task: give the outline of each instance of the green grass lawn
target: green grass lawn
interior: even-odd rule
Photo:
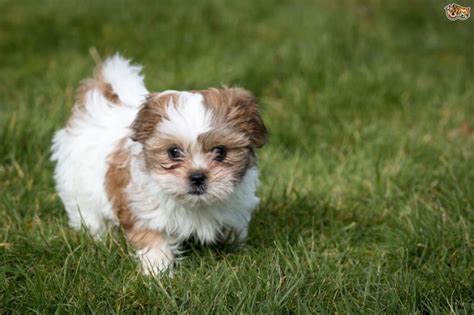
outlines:
[[[463,22],[448,22],[442,9],[449,1],[251,1],[152,1],[11,1],[0,0],[0,313],[138,312],[217,313],[447,313],[473,314],[474,304],[474,16]],[[269,143],[260,153],[262,202],[252,221],[248,244],[244,249],[189,247],[173,278],[150,279],[141,275],[119,230],[111,230],[107,242],[96,243],[85,234],[70,229],[60,200],[54,191],[49,150],[53,133],[64,125],[70,111],[78,82],[91,74],[95,64],[88,52],[93,46],[103,58],[118,51],[143,65],[149,90],[198,89],[224,84],[242,86],[254,92],[260,101],[270,134]]]

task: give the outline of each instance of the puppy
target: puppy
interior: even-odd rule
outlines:
[[[54,175],[57,191],[65,206],[71,227],[78,229],[84,226],[94,236],[102,235],[108,222],[120,225],[128,240],[134,247],[144,273],[156,275],[172,266],[182,241],[192,238],[206,245],[230,238],[240,242],[245,241],[251,215],[259,200],[255,194],[258,183],[256,150],[265,144],[267,133],[254,97],[248,91],[238,88],[226,88],[184,92],[174,91],[151,93],[145,87],[140,67],[116,55],[104,62],[97,70],[94,78],[84,81],[79,88],[73,112],[66,126],[55,134],[52,149],[52,160],[57,162]]]

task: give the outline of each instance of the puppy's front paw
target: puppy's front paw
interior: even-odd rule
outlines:
[[[152,248],[148,248],[137,251],[137,255],[140,261],[143,274],[153,276],[159,276],[166,273],[171,273],[173,265],[174,260],[174,256],[170,249],[166,247],[154,247]]]

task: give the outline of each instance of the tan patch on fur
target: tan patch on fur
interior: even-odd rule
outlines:
[[[144,229],[133,229],[127,232],[127,238],[136,248],[141,249],[145,248],[162,247],[162,244],[167,240],[162,232]]]
[[[118,145],[116,150],[109,155],[108,160],[108,169],[106,173],[106,179],[105,183],[107,195],[112,204],[121,225],[126,231],[133,228],[134,222],[134,218],[129,208],[125,192],[125,189],[129,183],[131,178],[130,167],[130,151],[124,148],[126,139],[122,139]]]
[[[166,115],[166,108],[169,103],[177,104],[178,99],[178,95],[173,93],[162,95],[158,93],[153,93],[149,95],[139,111],[131,127],[133,131],[132,139],[142,143],[146,142],[153,134],[156,128],[156,126]]]
[[[109,167],[106,173],[106,190],[108,197],[112,204],[116,214],[129,242],[139,249],[160,246],[166,241],[162,232],[136,228],[135,222],[135,218],[129,208],[128,202],[124,191],[131,179],[130,166],[130,152],[124,146],[126,139],[122,139],[115,150],[108,158]]]
[[[255,97],[249,91],[239,88],[224,88],[220,89],[212,88],[207,90],[197,91],[203,95],[205,105],[210,107],[214,114],[214,123],[216,126],[221,125],[225,128],[234,128],[246,134],[254,148],[261,148],[266,142],[267,136],[267,132],[258,110],[258,106]]]
[[[167,149],[172,145],[177,143],[176,139],[169,138],[165,135],[155,133],[156,127],[167,116],[166,112],[168,105],[174,106],[178,104],[179,97],[176,93],[172,93],[161,95],[158,93],[153,93],[148,95],[131,126],[133,132],[132,136],[132,140],[140,142],[144,148],[143,153],[146,164],[148,168],[158,169],[162,168],[170,170],[179,165],[168,158]]]
[[[198,136],[198,142],[202,144],[203,151],[210,151],[213,147],[225,144],[226,149],[233,149],[249,147],[251,143],[249,139],[245,135],[234,128],[216,128],[218,129],[213,129]]]

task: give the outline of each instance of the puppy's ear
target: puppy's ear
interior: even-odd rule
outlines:
[[[230,124],[234,124],[248,136],[252,144],[256,148],[260,148],[267,142],[267,131],[260,114],[257,102],[253,94],[246,90],[241,88],[225,88],[223,91],[228,97],[230,107],[226,119]]]
[[[148,95],[145,101],[142,105],[135,119],[131,125],[132,133],[131,140],[136,141],[143,143],[152,136],[156,128],[156,125],[165,117],[166,113],[166,108],[170,102],[173,102],[175,95],[171,94],[160,95],[159,93],[153,93]]]

